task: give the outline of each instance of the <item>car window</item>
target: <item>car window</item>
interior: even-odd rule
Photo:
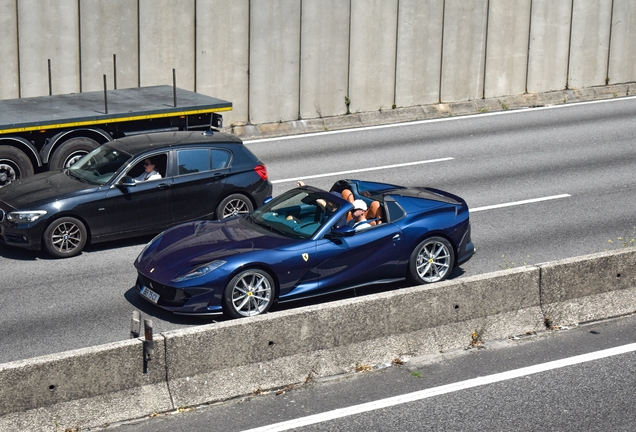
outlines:
[[[405,216],[405,212],[398,203],[391,199],[386,199],[385,206],[388,212],[388,221],[392,223],[400,219]]]
[[[161,178],[165,178],[167,174],[167,163],[168,157],[167,153],[161,153],[148,156],[142,158],[129,169],[127,175],[130,176],[139,181],[145,181],[143,174],[146,173],[146,161],[150,161],[154,166],[154,171],[159,174]],[[154,176],[148,180],[158,180],[157,176]]]
[[[178,167],[178,174],[181,175],[207,171],[211,170],[210,163],[209,149],[185,149],[177,151]]]
[[[231,154],[229,151],[217,149],[211,149],[212,159],[212,168],[213,170],[228,168],[230,165],[231,158]]]
[[[69,173],[74,176],[99,184],[105,184],[110,181],[117,171],[127,163],[132,157],[131,155],[107,145],[105,145],[94,150],[83,157],[69,168]]]

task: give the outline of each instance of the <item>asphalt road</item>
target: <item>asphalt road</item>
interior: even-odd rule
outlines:
[[[636,134],[636,98],[489,114],[261,141],[248,142],[248,146],[266,163],[277,194],[294,186],[297,178],[326,189],[338,178],[360,178],[406,185],[430,186],[450,191],[465,198],[471,208],[472,233],[478,254],[452,276],[458,278],[520,266],[620,248],[636,236],[636,146],[633,141]],[[132,310],[140,310],[144,318],[153,318],[155,333],[210,322],[209,318],[180,317],[164,313],[138,298],[133,289],[135,274],[132,263],[149,237],[90,247],[78,257],[64,260],[51,260],[44,254],[0,246],[0,363],[121,340],[128,337]],[[317,301],[364,294],[360,290]],[[379,289],[397,289],[399,284]]]

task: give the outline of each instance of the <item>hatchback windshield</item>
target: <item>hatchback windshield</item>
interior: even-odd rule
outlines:
[[[327,221],[341,207],[336,201],[324,196],[305,190],[293,189],[277,197],[257,210],[252,214],[251,219],[255,224],[266,227],[273,231],[288,237],[302,239],[311,238],[321,225]]]
[[[83,157],[69,168],[69,174],[76,177],[89,181],[93,183],[104,184],[108,183],[122,166],[126,165],[132,158],[132,156],[108,145],[104,145],[94,150]]]

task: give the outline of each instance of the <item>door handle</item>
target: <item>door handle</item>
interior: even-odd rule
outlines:
[[[393,241],[397,241],[401,240],[401,238],[400,234],[395,234],[392,239]]]
[[[163,183],[162,183],[158,185],[157,188],[158,189],[162,190],[171,187],[171,184]]]

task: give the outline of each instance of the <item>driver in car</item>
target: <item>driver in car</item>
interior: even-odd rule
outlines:
[[[160,173],[155,170],[155,165],[151,158],[149,158],[144,161],[144,171],[140,176],[135,177],[135,182],[141,182],[151,180],[161,179],[162,177]]]
[[[366,218],[366,212],[368,208],[364,200],[356,199],[353,203],[353,209],[351,210],[352,218],[347,224],[348,226],[352,227],[357,231],[363,230],[372,227],[369,223]]]

